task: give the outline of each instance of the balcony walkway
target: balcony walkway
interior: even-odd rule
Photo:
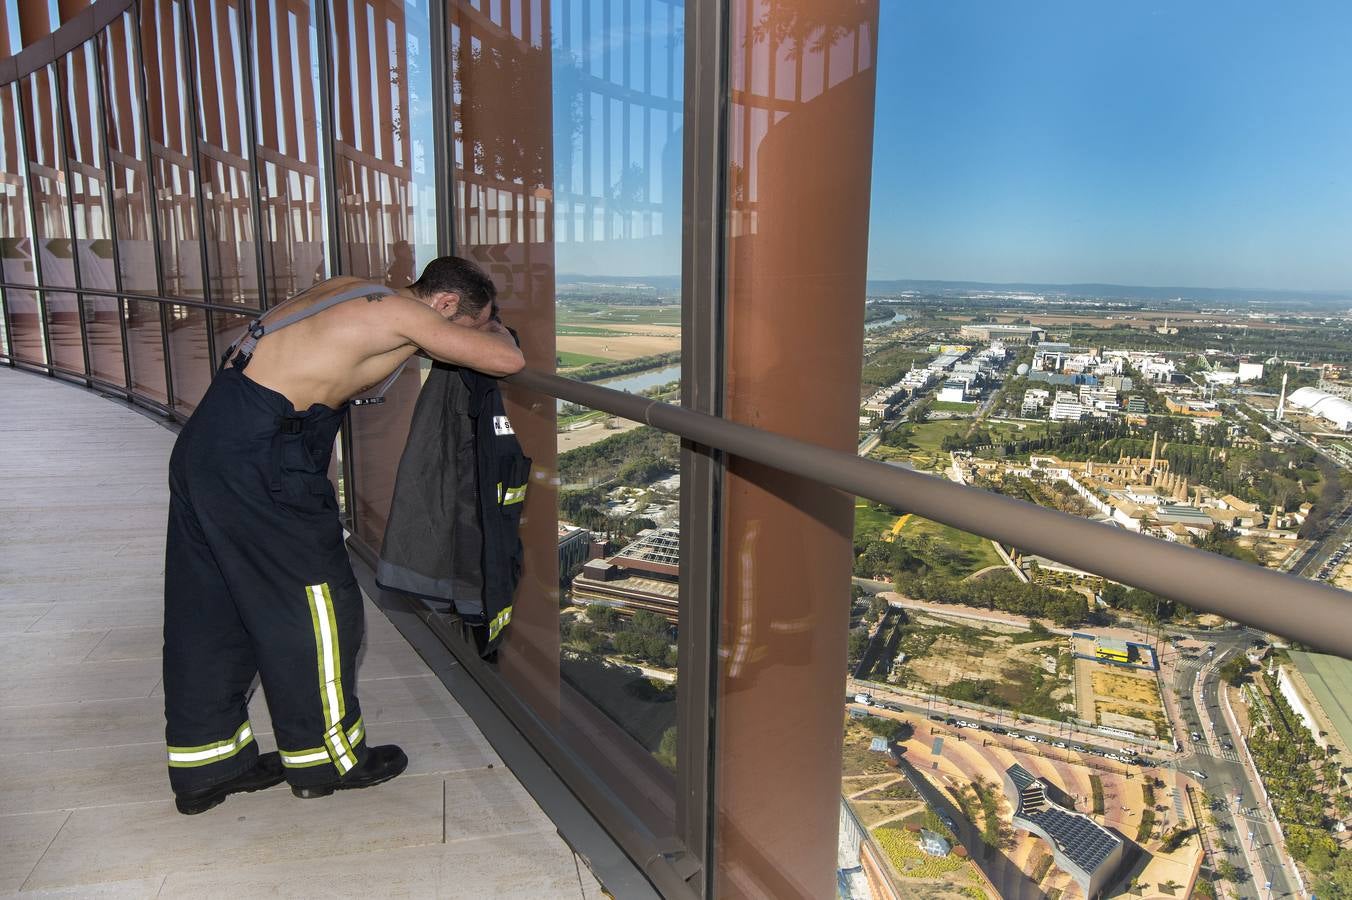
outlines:
[[[411,757],[409,772],[385,786],[319,800],[298,801],[284,785],[258,794],[238,795],[199,817],[180,816],[173,807],[165,767],[160,649],[167,462],[175,435],[161,425],[123,406],[45,377],[0,368],[0,749],[0,897],[341,896],[587,898],[602,896],[599,886],[454,699],[376,607],[369,605],[359,684],[364,717],[376,742],[399,742]],[[263,750],[275,746],[259,691],[253,718]]]

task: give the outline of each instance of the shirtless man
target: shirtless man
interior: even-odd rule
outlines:
[[[394,374],[414,352],[499,377],[519,371],[524,361],[515,341],[495,316],[495,286],[479,268],[461,258],[435,259],[409,288],[392,289],[351,278],[336,278],[315,286],[266,314],[226,356],[220,371],[177,439],[170,463],[170,505],[166,554],[164,677],[169,775],[180,813],[198,814],[220,803],[231,793],[260,790],[287,779],[297,797],[311,798],[382,783],[403,772],[408,758],[394,745],[368,747],[355,689],[355,663],[364,628],[362,598],[346,554],[335,495],[327,474],[332,446],[349,401]],[[248,717],[247,694],[256,674],[261,676],[279,751],[260,755]]]

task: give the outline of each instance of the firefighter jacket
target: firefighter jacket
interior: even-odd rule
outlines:
[[[471,633],[482,657],[493,658],[512,615],[513,596],[521,575],[523,549],[518,529],[532,460],[523,453],[506,413],[497,379],[461,368],[434,362],[415,406],[406,445],[399,467],[376,575],[379,586],[422,598],[456,614]]]

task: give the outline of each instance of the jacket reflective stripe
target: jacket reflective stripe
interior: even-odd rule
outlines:
[[[343,775],[357,764],[339,724],[345,716],[345,701],[341,678],[341,663],[336,621],[328,585],[324,583],[307,587],[310,603],[310,610],[315,633],[319,686],[326,730],[325,743],[336,766]]]
[[[331,762],[333,758],[327,746],[294,751],[280,750],[280,757],[285,766],[291,768],[304,768]],[[349,751],[351,746],[359,744],[364,737],[364,726],[362,717],[358,719],[348,730],[345,735]]]
[[[498,482],[497,486],[498,500],[499,504],[504,506],[522,502],[525,496],[527,484],[523,484],[515,487],[507,487],[505,491],[502,484]]]
[[[501,611],[489,624],[489,641],[494,640],[502,630],[510,623],[512,615],[512,607],[508,606]]]
[[[254,740],[250,724],[247,720],[240,727],[232,738],[214,743],[192,747],[184,747],[168,746],[169,767],[196,767],[220,761],[232,757]]]

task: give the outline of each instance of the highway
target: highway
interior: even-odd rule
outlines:
[[[1213,803],[1223,845],[1229,847],[1228,859],[1237,868],[1247,871],[1251,877],[1236,887],[1235,895],[1245,900],[1300,896],[1296,882],[1282,862],[1275,825],[1271,821],[1253,777],[1242,762],[1241,736],[1222,709],[1221,682],[1214,672],[1229,655],[1245,652],[1252,640],[1261,639],[1259,633],[1244,629],[1209,632],[1205,638],[1216,647],[1214,654],[1203,653],[1193,657],[1178,656],[1178,651],[1168,647],[1163,653],[1173,654],[1171,686],[1176,693],[1182,717],[1180,738],[1186,753],[1174,761],[1175,767],[1185,773],[1201,772],[1206,778],[1194,778]],[[1267,882],[1271,882],[1271,890],[1264,889]]]

